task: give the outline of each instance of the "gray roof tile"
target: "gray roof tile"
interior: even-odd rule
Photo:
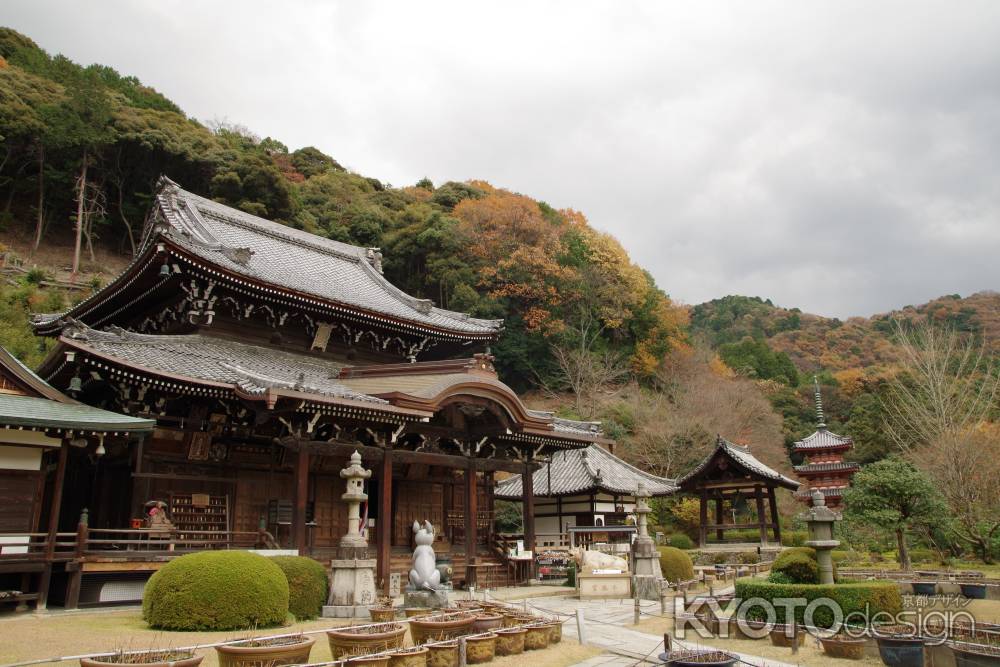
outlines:
[[[802,440],[794,443],[794,450],[815,450],[829,448],[849,447],[853,446],[853,440],[849,437],[836,434],[829,431],[824,428],[821,428]]]
[[[776,482],[780,485],[792,489],[798,488],[800,483],[776,471],[763,463],[750,452],[749,447],[732,443],[719,436],[717,440],[716,447],[700,464],[676,481],[680,486],[702,473],[712,462],[716,454],[721,451],[727,455],[739,465],[752,473]]]
[[[639,469],[616,457],[596,444],[592,444],[584,449],[566,450],[553,454],[551,463],[544,465],[533,473],[533,489],[536,496],[562,496],[601,491],[619,495],[634,495],[641,480],[653,496],[665,496],[673,493],[678,489],[672,480],[655,476]],[[497,482],[495,494],[497,498],[516,499],[523,497],[523,483],[521,474]]]
[[[413,297],[400,290],[383,277],[368,249],[342,243],[257,217],[183,190],[167,180],[157,198],[160,209],[170,226],[165,235],[192,253],[235,274],[337,303],[416,324],[473,336],[494,336],[502,329],[502,321],[472,318],[466,314],[433,307],[430,301]]]

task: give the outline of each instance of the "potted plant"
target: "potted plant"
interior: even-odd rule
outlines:
[[[188,650],[154,649],[139,651],[131,651],[120,649],[111,654],[90,658],[80,658],[81,667],[98,667],[119,666],[125,664],[136,664],[148,667],[197,667],[202,661],[204,656],[195,654]]]
[[[347,660],[346,664],[353,667],[388,667],[389,661],[389,655],[374,655],[361,655]]]
[[[449,641],[445,642],[434,642],[426,646],[429,650],[428,659],[428,667],[458,667],[459,661],[459,650],[457,641]]]
[[[796,644],[800,647],[803,646],[805,638],[807,633],[804,629],[798,628],[795,634],[790,636],[791,630],[787,625],[775,625],[771,630],[769,634],[771,642],[773,646],[789,648]]]
[[[409,607],[404,609],[404,613],[407,618],[412,618],[426,615],[431,614],[433,610],[428,607]]]
[[[497,637],[496,646],[496,653],[499,655],[513,655],[523,653],[525,649],[525,637],[527,633],[527,628],[505,628],[494,631]]]
[[[437,639],[444,640],[470,633],[477,616],[464,612],[441,614],[423,617],[414,617],[409,621],[411,638],[415,646],[431,639]]]
[[[538,650],[548,648],[551,631],[549,624],[539,623],[535,623],[527,626],[525,638],[525,650]]]
[[[889,667],[924,667],[924,641],[916,632],[914,626],[889,624],[875,627],[873,633],[877,642],[881,659]]]
[[[929,596],[933,596],[936,591],[936,582],[932,581],[913,581],[911,583],[914,595]]]
[[[739,660],[738,656],[723,651],[711,650],[691,649],[693,650],[676,650],[659,654],[660,660],[666,664],[678,667],[733,667]]]
[[[960,582],[959,584],[962,595],[969,599],[986,599],[986,584],[978,582]]]
[[[948,646],[952,650],[957,667],[1000,667],[1000,646],[993,644],[988,644],[957,642],[948,642]]]
[[[466,639],[466,659],[467,663],[474,664],[489,662],[494,658],[496,651],[497,634],[489,633],[481,635],[471,636]]]
[[[373,622],[390,622],[395,620],[396,614],[396,610],[393,605],[392,598],[385,596],[379,596],[374,605],[369,606],[369,612]]]
[[[763,637],[768,624],[764,621],[742,618],[740,619],[733,619],[732,625],[735,629],[736,639],[753,640],[764,638]]]
[[[307,663],[315,639],[300,634],[288,636],[257,638],[251,637],[232,643],[216,647],[220,667],[257,667],[264,664],[276,666],[292,664]]]
[[[397,623],[384,623],[372,625],[331,629],[326,631],[333,659],[365,655],[402,647],[406,628],[405,624]]]
[[[824,653],[832,658],[837,658],[859,660],[864,657],[864,651],[867,641],[867,637],[856,637],[844,632],[839,632],[828,637],[820,637],[819,640],[822,645]]]
[[[405,648],[392,652],[388,657],[389,663],[389,667],[427,667],[429,651],[427,647],[417,646],[418,647]]]
[[[481,633],[487,631],[496,629],[502,626],[504,617],[500,614],[492,611],[485,611],[475,614],[472,629],[472,633]]]

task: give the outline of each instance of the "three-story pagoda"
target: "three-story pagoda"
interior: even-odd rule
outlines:
[[[818,383],[814,377],[814,390],[817,419],[817,430],[807,437],[794,443],[793,450],[804,455],[805,463],[794,467],[795,473],[806,482],[795,495],[797,499],[809,505],[812,493],[817,490],[824,495],[827,506],[836,509],[843,506],[843,493],[849,487],[852,476],[861,468],[858,463],[844,461],[844,454],[855,446],[851,437],[839,435],[827,430],[823,409],[821,393]]]

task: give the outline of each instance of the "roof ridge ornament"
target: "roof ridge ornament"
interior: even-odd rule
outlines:
[[[814,391],[817,420],[817,426],[819,430],[825,430],[827,426],[825,419],[820,388],[817,376],[813,375],[814,385]]]

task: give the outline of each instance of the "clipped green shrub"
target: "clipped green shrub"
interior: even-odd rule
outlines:
[[[788,575],[783,572],[779,571],[771,571],[768,575],[767,580],[772,583],[786,584],[790,584],[794,583]]]
[[[812,584],[817,584],[819,580],[815,550],[809,547],[797,547],[783,550],[772,564],[771,571],[784,573],[793,583]]]
[[[835,564],[843,564],[847,562],[851,559],[851,552],[844,550],[831,550],[831,558]]]
[[[566,586],[575,588],[576,584],[576,578],[577,570],[575,562],[571,562],[567,568],[567,578],[564,584]]]
[[[143,618],[154,628],[170,630],[230,630],[274,626],[285,622],[289,609],[289,585],[281,568],[269,559],[246,551],[209,551],[182,556],[168,563],[151,577],[146,585],[143,600]]]
[[[914,548],[909,550],[909,554],[912,562],[917,563],[932,563],[937,562],[938,558],[934,552],[930,549],[924,548]]]
[[[744,551],[736,554],[735,562],[742,564],[755,564],[761,562],[760,554],[754,551]]]
[[[327,600],[328,588],[328,581],[326,569],[319,562],[308,557],[296,556],[281,556],[270,558],[284,572],[289,588],[289,610],[297,620],[313,619],[319,616]]]
[[[692,539],[687,535],[683,533],[675,533],[669,537],[668,542],[669,546],[679,549],[686,550],[693,549],[695,545]]]
[[[758,597],[769,601],[781,598],[805,598],[808,602],[818,598],[829,598],[840,606],[845,617],[854,612],[868,613],[870,618],[877,612],[896,614],[902,610],[902,598],[896,582],[856,582],[828,585],[794,584],[776,583],[755,578],[744,578],[736,580],[735,593],[737,598],[748,599]],[[816,627],[831,627],[835,619],[832,610],[823,604],[815,609],[812,621]],[[776,622],[782,624],[789,622],[785,617],[787,609],[784,605],[774,605],[777,617]],[[758,607],[749,610],[748,617],[754,620],[764,620],[764,610]],[[804,623],[805,604],[795,608],[795,622]]]
[[[670,546],[659,547],[661,572],[667,581],[674,582],[687,581],[694,578],[694,572],[692,560],[685,552],[678,548]]]
[[[808,535],[807,531],[783,531],[781,538],[781,542],[782,546],[791,547],[802,547],[808,539]]]

